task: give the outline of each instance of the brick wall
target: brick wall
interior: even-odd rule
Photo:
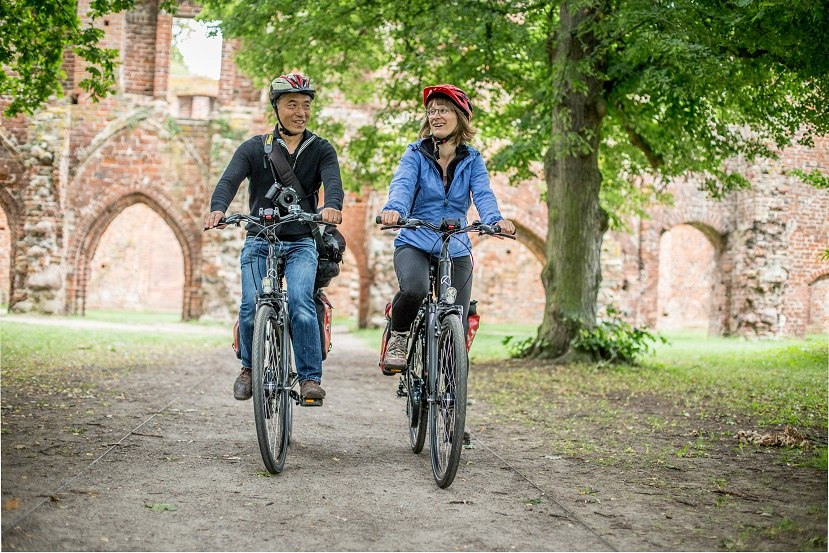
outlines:
[[[68,95],[29,118],[4,119],[0,134],[0,202],[6,223],[0,230],[0,283],[15,309],[45,312],[82,312],[88,306],[109,302],[138,305],[126,296],[149,298],[149,289],[139,292],[113,283],[126,282],[137,271],[117,256],[129,251],[155,272],[170,271],[163,279],[169,288],[156,287],[164,305],[179,305],[184,319],[205,316],[230,320],[238,305],[238,254],[242,235],[231,231],[203,233],[200,227],[213,187],[237,145],[248,136],[270,130],[274,122],[262,86],[241,74],[232,62],[237,43],[224,41],[218,97],[179,113],[169,100],[169,62],[172,16],[158,11],[156,0],[140,2],[132,12],[105,17],[97,23],[107,32],[103,44],[120,49],[123,63],[119,70],[118,94],[92,104],[75,87],[84,75],[83,64],[69,56],[66,62]],[[796,168],[829,172],[829,139],[823,138],[812,148],[789,148],[778,161],[734,164],[754,184],[752,190],[734,193],[721,203],[706,199],[693,175],[670,184],[676,202],[649,210],[650,217],[631,221],[629,233],[609,232],[604,238],[599,306],[618,306],[632,322],[663,328],[686,326],[708,328],[708,332],[754,336],[798,335],[826,326],[829,265],[816,257],[827,247],[829,193],[801,184],[786,171]],[[547,231],[546,205],[539,200],[545,184],[538,178],[512,188],[501,174],[491,177],[503,214],[517,222],[519,241],[475,240],[475,296],[487,320],[540,322],[544,305],[540,277]],[[382,310],[397,286],[391,264],[393,234],[380,232],[372,220],[385,201],[385,194],[367,190],[347,196],[343,232],[350,243],[341,274],[328,290],[338,314],[355,318],[362,324],[382,324]],[[352,121],[365,121],[372,109],[349,104],[333,93],[328,113]],[[231,210],[246,211],[247,201],[242,189]],[[185,2],[177,15],[194,16],[200,8]],[[79,9],[83,17],[90,0],[80,0]],[[198,113],[201,121],[175,116]]]

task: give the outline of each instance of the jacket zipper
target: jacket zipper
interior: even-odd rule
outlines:
[[[315,134],[311,134],[308,140],[300,145],[299,149],[296,153],[294,161],[291,168],[295,170],[296,164],[300,155],[317,137]],[[278,140],[281,145],[285,147],[287,152],[287,146],[284,141],[280,138]]]
[[[448,193],[452,183],[449,181],[448,186],[444,186],[444,208],[448,207]],[[426,157],[436,163],[437,163],[437,159],[435,157],[419,147],[416,149]],[[443,176],[434,163],[429,163],[437,173],[438,172],[441,183],[443,182]],[[459,173],[458,172],[458,167],[456,167],[455,174]],[[469,153],[467,155],[463,157],[469,157]],[[457,164],[460,165],[460,162]],[[448,180],[448,174],[447,177]]]

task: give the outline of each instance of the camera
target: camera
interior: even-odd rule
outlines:
[[[291,212],[291,206],[299,206],[299,194],[291,187],[282,186],[279,182],[274,182],[273,184],[265,196],[269,200],[284,213],[287,212]]]

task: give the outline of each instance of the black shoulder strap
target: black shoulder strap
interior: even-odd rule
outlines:
[[[263,138],[265,154],[271,162],[271,169],[273,173],[274,169],[278,175],[278,180],[298,192],[301,190],[301,185],[292,168],[279,147],[274,148],[274,137],[273,133],[269,133]],[[316,224],[310,224],[312,234],[315,240],[317,248],[320,253],[325,253],[326,249],[321,230],[320,225]],[[273,176],[277,181],[277,174]]]
[[[269,133],[265,136],[264,143],[265,154],[270,160],[279,178],[285,185],[294,188],[298,193],[301,189],[301,185],[288,161],[279,147],[273,148],[274,137],[273,133]]]

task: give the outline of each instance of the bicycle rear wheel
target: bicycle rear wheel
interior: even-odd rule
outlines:
[[[290,402],[286,372],[287,368],[283,364],[283,350],[282,329],[275,309],[269,305],[262,305],[257,310],[254,322],[252,369],[252,386],[255,422],[260,452],[266,468],[270,473],[275,474],[282,471],[287,453],[290,429]]]
[[[407,394],[407,404],[406,409],[408,422],[410,443],[413,453],[420,453],[423,448],[426,436],[427,410],[425,378],[426,380],[424,335],[422,328],[413,335],[414,345],[408,368],[404,375]]]
[[[440,324],[438,337],[436,367],[433,395],[434,400],[429,407],[430,454],[434,478],[439,487],[447,488],[455,478],[461,454],[465,421],[468,362],[462,323],[456,314],[449,314],[444,317]]]

